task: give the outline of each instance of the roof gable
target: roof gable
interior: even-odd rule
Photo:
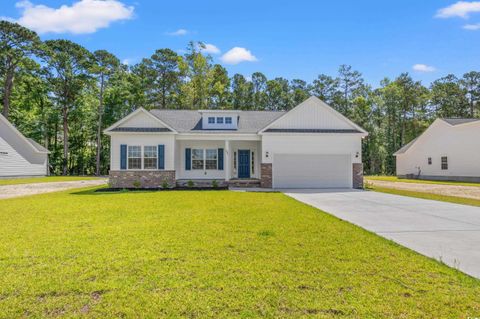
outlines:
[[[19,131],[1,114],[0,115],[0,125],[4,126],[7,130],[8,129],[11,133],[12,131],[11,138],[19,141],[24,144],[35,153],[49,154],[50,152],[45,148],[33,140],[34,139],[27,138]]]
[[[395,156],[401,155],[406,153],[414,149],[425,141],[431,136],[437,136],[441,131],[445,132],[447,130],[453,129],[457,126],[449,123],[443,119],[438,118],[434,121],[424,132],[414,139],[400,148],[400,149],[393,154]]]
[[[108,128],[104,130],[105,133],[110,132],[169,132],[176,131],[160,119],[156,117],[149,112],[142,108],[139,108],[122,119],[118,121],[112,125]]]
[[[287,132],[336,133],[360,133],[367,135],[366,131],[357,125],[316,97],[312,96],[285,114],[262,129],[259,133],[268,132]]]

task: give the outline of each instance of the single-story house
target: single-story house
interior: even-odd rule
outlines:
[[[288,112],[274,111],[203,110],[138,109],[106,129],[104,133],[111,137],[110,186],[118,188],[140,187],[144,188],[192,184],[205,185],[213,182],[237,186],[252,186],[270,188],[359,188],[363,186],[361,143],[367,132],[316,97],[311,97]]]
[[[47,175],[48,156],[49,152],[48,150],[33,140],[26,137],[15,128],[4,116],[0,114],[0,177],[41,176]]]
[[[413,178],[437,180],[448,180],[480,182],[480,119],[448,118],[443,119],[436,119],[424,133],[404,146],[395,153],[396,159],[396,172],[398,177],[403,178]]]

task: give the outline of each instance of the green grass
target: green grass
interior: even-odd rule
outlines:
[[[280,193],[246,193],[223,191],[189,191],[98,193],[73,191],[2,200],[0,214],[0,318],[30,317],[84,317],[99,318],[122,317],[194,317],[230,318],[277,317],[364,318],[466,318],[480,315],[480,281],[306,205],[300,203]]]
[[[401,179],[395,176],[366,176],[365,179],[368,180],[376,180],[380,181],[397,182],[411,183],[430,184],[447,185],[468,186],[473,186],[480,187],[480,183],[465,182],[447,181],[437,181],[429,180],[407,179]]]
[[[46,177],[40,177],[22,178],[4,179],[0,179],[0,185],[7,185],[28,184],[38,183],[59,182],[74,181],[99,179],[99,177],[79,176],[50,176]]]
[[[399,195],[434,200],[447,202],[459,204],[475,206],[480,206],[480,200],[476,199],[460,197],[451,196],[436,194],[421,192],[402,190],[383,187],[369,186],[368,189],[379,192]]]

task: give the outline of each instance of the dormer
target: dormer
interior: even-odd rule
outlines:
[[[202,117],[202,128],[206,130],[237,130],[238,127],[239,111],[229,110],[200,110]]]

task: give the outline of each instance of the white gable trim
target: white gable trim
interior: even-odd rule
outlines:
[[[47,154],[51,153],[47,150],[48,151],[41,151],[39,150],[14,126],[1,114],[0,115],[0,121],[4,122],[17,136],[27,144],[28,144],[30,148],[32,148],[34,152],[42,154]]]
[[[480,119],[475,121],[467,122],[459,124],[455,124],[455,125],[449,123],[449,122],[442,118],[439,118],[439,120],[441,120],[448,125],[452,127],[454,127],[466,125],[478,124],[480,123]]]
[[[327,104],[316,97],[312,96],[306,100],[295,107],[278,118],[259,131],[258,134],[262,134],[268,129],[274,125],[279,121],[292,112],[297,112],[305,104],[311,101],[325,109],[333,115],[339,119],[345,122],[363,134],[363,136],[367,136],[368,132],[338,112]]]
[[[163,121],[146,110],[141,107],[136,110],[125,117],[121,119],[103,131],[106,134],[110,134],[113,132],[109,132],[113,129],[119,126],[138,114],[142,113],[146,115],[160,123],[162,125],[169,129],[174,133],[177,133],[177,131]]]

